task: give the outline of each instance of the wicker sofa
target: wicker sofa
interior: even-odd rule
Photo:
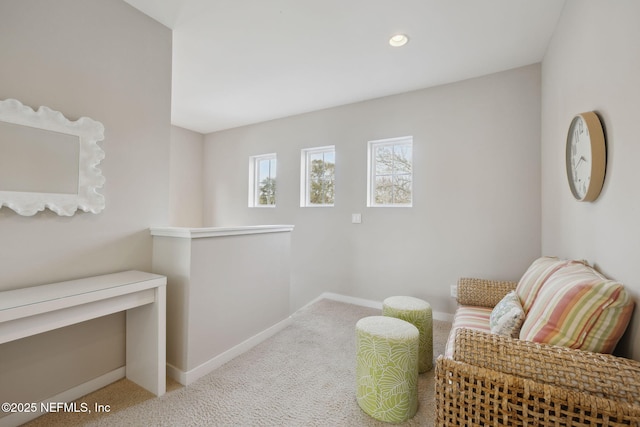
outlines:
[[[440,426],[530,425],[539,426],[640,426],[640,363],[635,361],[607,354],[555,345],[557,334],[547,334],[549,342],[535,342],[518,337],[498,335],[480,327],[463,327],[455,320],[445,356],[437,358],[435,372],[436,424]],[[489,311],[500,302],[507,293],[527,286],[526,279],[530,279],[535,262],[519,282],[511,282],[474,279],[461,279],[458,284],[458,314],[466,307],[484,307]],[[626,301],[615,314],[624,317],[612,331],[614,336],[599,347],[582,334],[580,343],[591,347],[608,349],[618,341],[630,317],[633,304]],[[544,286],[553,286],[547,282],[560,276],[559,268],[546,269],[543,277],[536,278],[536,286],[526,290],[540,293],[539,299],[544,297]],[[573,270],[582,268],[573,261],[557,260],[559,264],[570,265]],[[553,259],[541,259],[541,263],[553,264]],[[530,307],[527,316],[535,314],[535,307]],[[530,306],[538,295],[533,295],[528,302]],[[535,319],[529,318],[524,322],[532,323]]]

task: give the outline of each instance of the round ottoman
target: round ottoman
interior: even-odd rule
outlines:
[[[416,327],[409,323],[396,318],[381,316],[370,316],[359,320],[356,324],[356,343],[357,347],[356,362],[356,394],[357,402],[364,412],[376,419],[386,422],[399,423],[407,420],[415,415],[418,405],[418,393],[417,389],[419,333]]]
[[[414,325],[420,331],[419,358],[419,374],[431,370],[433,366],[433,330],[432,311],[431,307],[426,301],[416,298],[408,296],[394,296],[385,299],[383,302],[383,316],[388,316],[398,318],[406,321]]]

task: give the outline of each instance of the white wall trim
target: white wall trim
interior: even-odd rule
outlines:
[[[171,378],[183,385],[189,385],[198,379],[216,369],[236,357],[249,350],[258,344],[274,335],[292,323],[290,316],[263,331],[257,334],[189,371],[185,372],[172,365],[167,362],[167,375]]]
[[[341,302],[362,306],[382,310],[382,301],[378,301],[349,296],[344,295],[335,293],[326,292],[322,294],[317,300],[324,299],[328,299]]]
[[[71,402],[123,378],[126,376],[126,367],[120,367],[101,376],[87,382],[81,384],[37,403],[39,411],[41,403],[58,402]],[[20,425],[46,414],[40,411],[28,413],[16,413],[0,418],[0,427],[12,427]]]
[[[306,307],[322,299],[329,299],[341,302],[362,306],[382,310],[382,302],[380,301],[370,300],[333,293],[325,292],[305,306]],[[433,319],[441,321],[452,322],[455,315],[443,312],[434,311],[432,313]]]
[[[259,225],[255,226],[227,227],[211,227],[199,228],[177,227],[150,227],[151,236],[188,238],[191,239],[228,236],[237,235],[244,235],[270,233],[290,232],[294,230],[295,225]]]

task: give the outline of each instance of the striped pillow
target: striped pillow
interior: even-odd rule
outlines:
[[[516,288],[516,292],[526,315],[529,311],[538,294],[541,287],[545,283],[549,276],[568,263],[570,261],[564,260],[560,260],[555,257],[541,257],[533,262],[521,278]]]
[[[453,358],[455,343],[455,331],[460,328],[465,328],[483,331],[486,332],[490,332],[490,317],[492,312],[491,308],[471,306],[459,306],[455,314],[453,324],[448,339],[445,350],[445,357],[449,358]]]
[[[600,353],[611,353],[628,325],[633,308],[633,303],[622,284],[606,278],[591,268],[579,262],[572,262],[550,275],[538,293],[521,328],[520,339],[562,346]]]

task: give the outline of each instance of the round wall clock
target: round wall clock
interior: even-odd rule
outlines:
[[[580,201],[595,201],[600,194],[604,181],[606,166],[606,147],[604,134],[601,122],[595,112],[587,112],[576,115],[570,124],[566,143],[566,168],[569,185],[573,196]]]

